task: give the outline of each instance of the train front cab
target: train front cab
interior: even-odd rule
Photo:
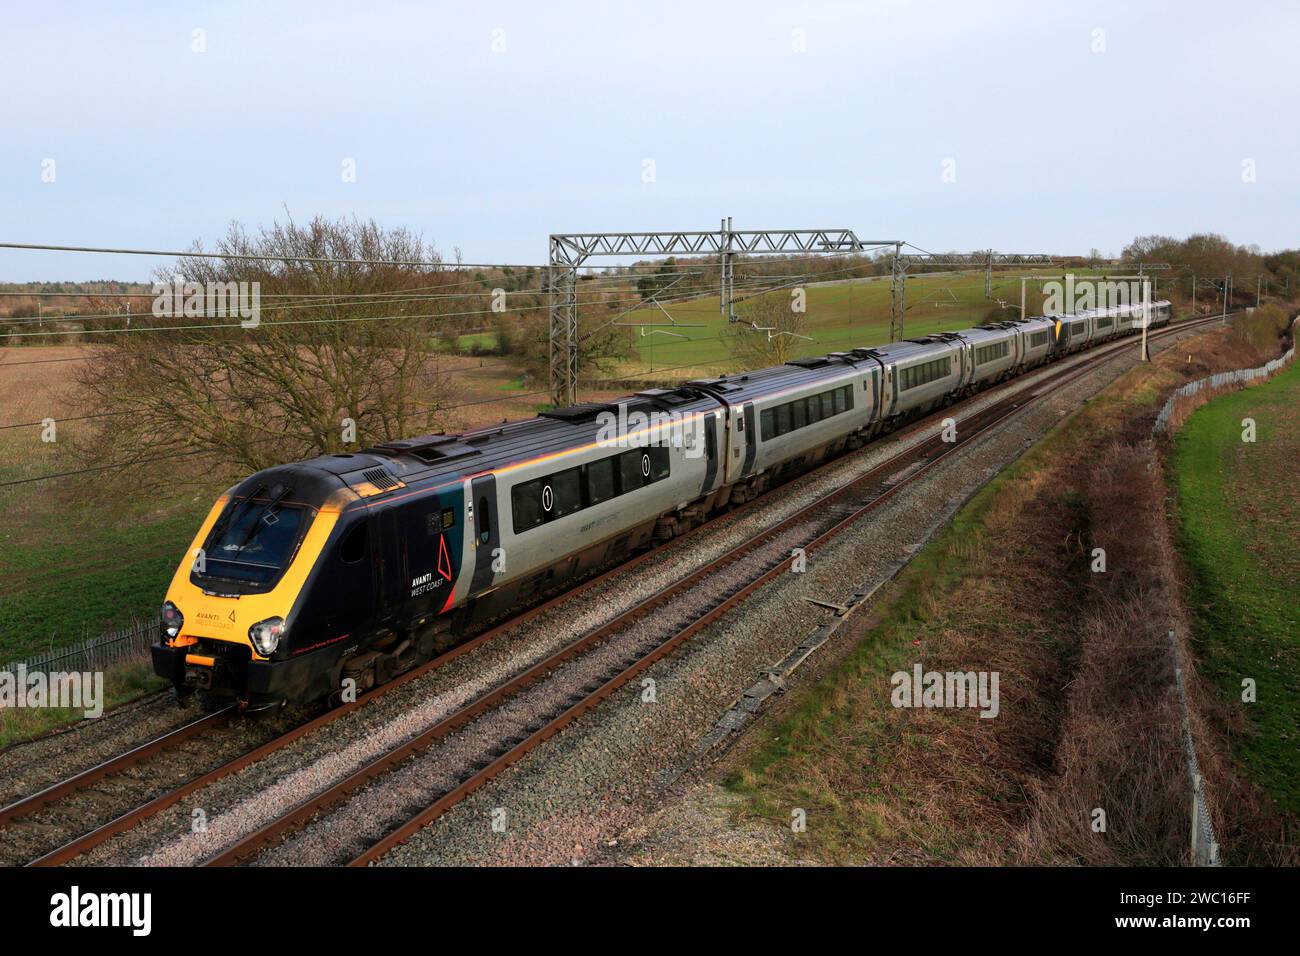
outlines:
[[[218,502],[196,536],[191,552],[204,551],[202,567],[187,558],[179,567],[168,590],[160,639],[152,648],[155,672],[171,681],[182,698],[198,690],[215,703],[232,697],[252,710],[339,693],[344,676],[354,678],[358,691],[379,683],[433,653],[437,619],[452,606],[464,542],[464,498],[459,480],[430,493],[415,493],[406,488],[361,488],[362,499],[351,489],[341,488],[317,509],[303,503],[267,509],[275,493],[234,493]],[[278,557],[269,572],[256,567],[274,552]],[[290,544],[284,544],[291,525],[300,531]]]

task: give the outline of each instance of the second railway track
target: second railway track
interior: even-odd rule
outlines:
[[[419,796],[393,804],[388,819],[332,831],[351,833],[352,840],[333,839],[333,856],[310,861],[362,865],[374,862],[787,569],[792,548],[813,551],[953,452],[1057,387],[1072,381],[1134,343],[1127,339],[1049,371],[1030,384],[1016,379],[981,394],[997,400],[962,421],[955,442],[944,442],[937,434],[898,454],[750,539],[747,543],[662,589],[302,802],[206,859],[225,866],[263,856],[281,862],[294,861],[293,840],[309,845],[311,824],[384,775],[411,770]],[[327,712],[282,734],[261,742],[70,839],[61,839],[30,862],[42,865],[64,864],[204,787],[258,761],[388,691],[417,678],[530,617],[572,599],[611,574],[625,572],[661,549],[631,560],[500,625],[350,704]],[[212,714],[0,811],[0,827],[12,828],[42,817],[64,800],[115,779],[230,721],[230,713]],[[1210,324],[1214,318],[1182,322],[1151,336],[1153,340]],[[900,435],[933,426],[946,410],[907,427]],[[679,546],[709,528],[708,524],[670,544]],[[800,478],[816,476],[835,461]],[[762,497],[736,511],[761,504]]]
[[[1009,395],[964,420],[952,442],[937,434],[894,456],[723,555],[654,594],[370,762],[206,860],[208,865],[234,865],[273,848],[270,862],[369,865],[434,820],[789,568],[792,549],[814,552],[942,460],[1051,391],[1078,378],[1115,355],[1107,351],[1056,371],[1039,382],[1009,389]],[[293,842],[292,835],[389,773],[405,777],[393,790],[408,796],[408,805],[389,804],[384,819],[370,812],[327,824]]]

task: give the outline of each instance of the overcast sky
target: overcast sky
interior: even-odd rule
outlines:
[[[221,235],[232,218],[256,227],[279,217],[352,214],[410,228],[469,262],[545,262],[549,232],[714,228],[728,214],[738,228],[849,227],[866,239],[907,239],[924,248],[1115,254],[1137,234],[1213,231],[1268,249],[1299,246],[1300,144],[1296,71],[1300,8],[1296,2],[862,3],[739,2],[529,3],[154,3],[8,4],[0,40],[0,241],[177,249]],[[156,260],[0,250],[0,280],[149,277]]]

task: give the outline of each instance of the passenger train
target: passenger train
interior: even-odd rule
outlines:
[[[747,501],[802,471],[945,404],[1057,358],[1140,329],[1140,305],[1009,321],[789,362],[785,365],[637,393],[614,402],[559,408],[526,420],[455,434],[428,435],[262,470],[229,489],[214,505],[173,577],[162,609],[160,639],[152,648],[154,671],[173,682],[181,698],[199,689],[210,702],[235,697],[251,710],[373,688],[457,642],[469,629],[636,551],[694,528],[721,509]],[[672,422],[673,437],[621,434],[612,442],[604,430],[611,420]],[[1170,322],[1169,302],[1153,303],[1151,327]]]

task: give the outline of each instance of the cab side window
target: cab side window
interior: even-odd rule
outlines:
[[[365,556],[367,552],[368,530],[368,520],[363,518],[356,523],[345,535],[340,545],[339,556],[344,563],[353,564],[360,562]]]

